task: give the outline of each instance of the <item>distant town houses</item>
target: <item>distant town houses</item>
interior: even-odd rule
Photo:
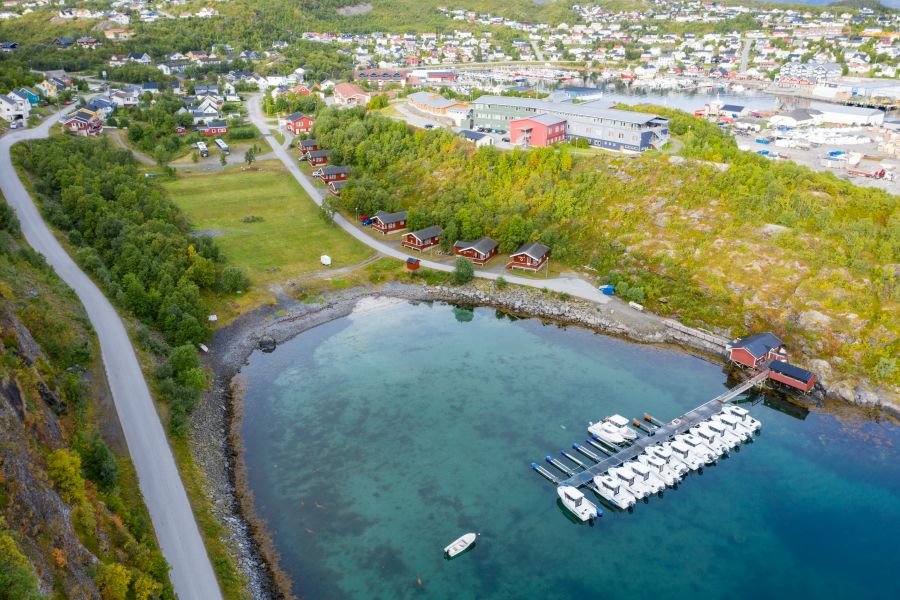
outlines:
[[[15,93],[0,95],[0,117],[11,124],[17,122],[26,123],[30,115],[31,105],[27,98],[22,95]]]
[[[335,86],[333,94],[336,104],[343,106],[366,106],[371,99],[371,95],[358,86],[352,83],[340,83]]]

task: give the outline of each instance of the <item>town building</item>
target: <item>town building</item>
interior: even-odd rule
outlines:
[[[756,368],[768,361],[782,359],[786,357],[783,341],[770,332],[766,332],[736,339],[726,346],[729,360],[739,365],[752,368]]]
[[[505,267],[508,269],[519,269],[536,272],[548,264],[550,252],[550,248],[538,242],[532,242],[522,246],[514,253],[510,255],[510,260]]]
[[[0,95],[0,117],[11,123],[16,122],[27,122],[31,109],[31,105],[28,100],[16,95]]]
[[[62,126],[68,131],[78,135],[89,136],[99,135],[102,131],[102,122],[97,113],[86,109],[81,109],[62,119]]]
[[[468,103],[458,100],[448,99],[438,94],[426,92],[417,92],[407,96],[407,102],[414,108],[420,111],[431,115],[440,116],[446,116],[449,110],[453,108],[458,108],[468,112],[469,107]]]
[[[380,232],[384,235],[397,232],[407,228],[407,211],[398,211],[400,212],[389,213],[382,211],[377,212],[373,219],[371,224],[372,228]]]
[[[340,83],[335,86],[333,94],[336,104],[349,107],[356,106],[366,106],[371,99],[371,95],[355,84],[349,83]]]
[[[663,146],[669,140],[669,127],[668,120],[653,114],[613,109],[598,106],[598,101],[581,104],[559,103],[527,98],[499,96],[482,96],[473,102],[472,126],[509,132],[511,121],[534,118],[542,115],[565,120],[565,140],[585,139],[590,145],[612,150],[622,150],[639,152]]]
[[[315,122],[314,117],[297,112],[287,116],[285,120],[285,127],[287,131],[294,135],[310,133]]]
[[[525,146],[542,147],[565,141],[567,120],[554,115],[543,113],[533,117],[511,120],[509,124],[509,135],[511,143]]]

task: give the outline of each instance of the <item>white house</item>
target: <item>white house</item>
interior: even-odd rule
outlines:
[[[27,99],[23,99],[14,95],[0,95],[0,117],[11,123],[17,121],[27,121],[30,113],[31,106]]]

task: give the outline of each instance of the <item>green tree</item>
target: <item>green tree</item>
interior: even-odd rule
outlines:
[[[50,454],[47,459],[47,471],[65,501],[81,503],[86,500],[85,486],[81,471],[82,466],[80,457],[69,449],[57,449]]]
[[[256,150],[255,146],[251,147],[245,152],[244,157],[245,162],[249,167],[256,159]]]
[[[454,282],[461,285],[470,282],[474,277],[474,267],[470,261],[462,257],[458,257],[456,260],[453,275]]]
[[[119,466],[114,456],[100,435],[95,433],[91,438],[86,447],[81,454],[84,474],[89,479],[95,482],[101,490],[110,491],[118,484],[119,476]]]
[[[0,530],[0,600],[37,600],[42,597],[37,587],[38,581],[32,565],[20,550],[12,536],[7,532]],[[1,517],[0,518],[0,529],[5,525]]]
[[[132,575],[129,569],[123,565],[116,563],[107,564],[101,563],[98,568],[97,581],[103,600],[126,600]]]

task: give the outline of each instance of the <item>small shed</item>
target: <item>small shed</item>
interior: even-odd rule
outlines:
[[[327,255],[321,255],[320,260],[321,264],[325,266],[331,266],[332,262],[331,256]]]
[[[420,260],[416,258],[411,257],[406,260],[406,268],[411,271],[415,271],[419,269],[420,265]]]

